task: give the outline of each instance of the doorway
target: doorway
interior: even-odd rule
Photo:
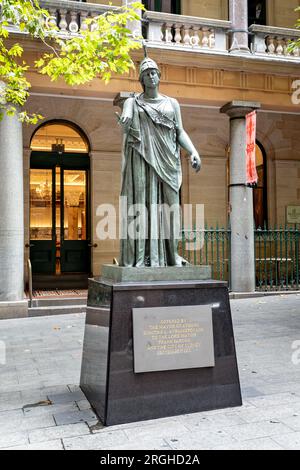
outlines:
[[[264,229],[268,227],[268,218],[267,195],[267,174],[266,153],[263,146],[260,142],[256,141],[256,168],[258,177],[257,186],[253,190],[253,203],[254,217],[255,227]]]
[[[167,13],[172,13],[179,14],[181,13],[181,9],[180,0],[144,0],[143,2],[147,10],[149,10]]]
[[[267,15],[266,8],[266,0],[249,0],[248,3],[248,25],[250,26],[253,24],[266,25],[266,19]]]
[[[89,197],[89,174],[90,166],[87,141],[79,131],[70,124],[55,122],[51,122],[41,127],[34,135],[31,145],[32,150],[30,164],[30,257],[33,274],[57,276],[72,273],[90,273],[91,261]]]

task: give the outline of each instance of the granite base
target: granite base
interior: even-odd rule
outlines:
[[[240,406],[242,403],[234,339],[227,284],[219,281],[192,281],[116,283],[101,279],[89,281],[88,305],[87,310],[80,385],[87,398],[104,425],[112,425],[229,407]],[[212,318],[215,366],[199,368],[158,371],[134,374],[132,308],[149,307],[194,306],[212,304]]]

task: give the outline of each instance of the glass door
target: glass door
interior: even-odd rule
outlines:
[[[55,174],[53,169],[30,169],[30,255],[33,272],[40,273],[54,273],[56,260],[55,249],[55,219],[54,215],[55,205],[55,192],[53,191],[55,178]]]
[[[61,176],[61,226],[63,229],[61,233],[60,258],[61,262],[61,272],[88,272],[89,270],[90,249],[87,237],[87,170],[62,169]]]
[[[48,155],[39,153],[33,154],[31,162],[33,167],[30,171],[30,257],[34,274],[49,274],[58,275],[64,273],[89,273],[91,249],[88,226],[88,169],[87,158],[74,154],[64,154],[60,155],[52,153]]]

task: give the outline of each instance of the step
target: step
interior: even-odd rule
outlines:
[[[36,291],[36,289],[86,289],[88,286],[88,282],[89,274],[73,274],[51,275],[39,275],[35,274],[37,275],[33,275],[33,287]]]
[[[52,306],[34,307],[30,307],[28,310],[28,317],[48,316],[57,315],[62,315],[78,313],[86,313],[86,305],[67,305],[63,306]]]
[[[73,305],[79,306],[83,306],[82,305],[86,306],[87,302],[87,297],[84,296],[80,297],[71,297],[73,298],[58,296],[57,297],[49,298],[37,297],[33,298],[32,303],[32,307],[48,307],[71,306],[75,306]]]

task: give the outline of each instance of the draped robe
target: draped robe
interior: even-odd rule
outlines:
[[[177,140],[177,125],[173,99],[163,95],[161,100],[144,100],[142,94],[130,98],[133,102],[133,119],[124,140],[123,151],[122,184],[121,194],[123,198],[121,213],[121,224],[122,230],[120,252],[120,266],[163,266],[181,264],[181,259],[177,252],[180,224],[179,192],[182,181],[182,174],[180,156],[180,150]]]

